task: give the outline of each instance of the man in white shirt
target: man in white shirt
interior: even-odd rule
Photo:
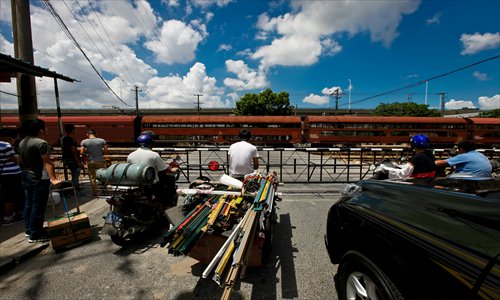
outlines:
[[[152,150],[153,138],[150,134],[142,134],[137,138],[137,142],[140,147],[136,150],[128,155],[127,159],[127,163],[145,164],[154,168],[155,168],[155,178],[154,182],[159,182],[158,172],[164,172],[168,169],[168,165],[164,162],[160,155]]]
[[[239,134],[241,141],[231,145],[228,152],[229,160],[229,175],[234,178],[241,180],[243,180],[246,175],[255,172],[259,167],[259,155],[256,147],[248,142],[251,136],[251,132],[245,129],[242,129]]]
[[[156,198],[157,199],[167,206],[175,206],[177,201],[175,183],[175,177],[171,175],[177,171],[177,168],[172,168],[166,164],[158,153],[152,150],[152,145],[154,140],[152,133],[145,132],[136,139],[140,147],[136,150],[128,155],[127,159],[127,163],[145,164],[154,168],[155,170],[155,178],[153,186],[153,190]]]

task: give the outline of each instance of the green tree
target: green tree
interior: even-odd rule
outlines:
[[[494,109],[492,110],[484,111],[480,113],[479,113],[478,117],[485,118],[500,118],[500,109]]]
[[[289,100],[289,94],[283,91],[277,94],[270,89],[267,89],[258,94],[245,94],[236,104],[235,114],[238,115],[257,115],[256,116],[291,115],[293,110]]]
[[[435,109],[429,109],[427,105],[423,104],[419,104],[412,102],[407,102],[401,103],[397,102],[388,104],[382,103],[375,108],[374,115],[381,116],[421,116],[428,117],[441,116],[440,112]]]

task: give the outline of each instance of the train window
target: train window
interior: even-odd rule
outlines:
[[[499,130],[500,128],[500,126],[492,124],[480,124],[475,126],[475,128],[478,130]]]
[[[483,137],[500,137],[500,132],[496,131],[497,132],[488,132],[483,135]]]
[[[410,133],[409,132],[401,131],[394,131],[389,135],[394,136],[406,136],[410,137]]]

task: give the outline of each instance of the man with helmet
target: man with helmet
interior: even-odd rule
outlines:
[[[156,172],[153,188],[154,188],[155,197],[161,201],[164,202],[168,201],[168,193],[172,191],[166,191],[165,185],[169,184],[163,181],[164,175],[175,173],[178,168],[172,168],[166,164],[158,153],[152,150],[152,147],[154,140],[152,132],[143,132],[136,140],[139,147],[138,149],[128,155],[127,159],[127,163],[145,164],[154,168]]]
[[[258,170],[259,166],[259,155],[256,147],[248,142],[251,136],[251,132],[245,129],[244,129],[239,132],[240,141],[231,145],[228,152],[229,160],[229,175],[236,179],[243,180],[246,175]]]
[[[417,134],[410,139],[410,143],[415,153],[406,164],[400,165],[399,168],[393,168],[382,166],[382,168],[388,172],[389,179],[404,179],[408,178],[423,179],[434,179],[436,176],[436,166],[434,162],[435,159],[430,150],[430,139],[425,135],[421,134]]]

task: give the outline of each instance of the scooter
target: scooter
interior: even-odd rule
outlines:
[[[176,182],[179,177],[179,173],[178,168],[175,173],[161,175],[159,182],[154,183],[155,175],[155,168],[141,164],[117,163],[107,168],[98,170],[96,174],[98,181],[102,184],[103,188],[100,198],[104,198],[109,205],[110,211],[104,216],[105,222],[102,232],[109,235],[114,243],[119,246],[124,246],[130,243],[142,233],[161,224],[162,221],[166,221],[164,210],[177,205],[178,198],[176,193],[177,187]],[[178,166],[176,159],[170,164],[171,168]]]

